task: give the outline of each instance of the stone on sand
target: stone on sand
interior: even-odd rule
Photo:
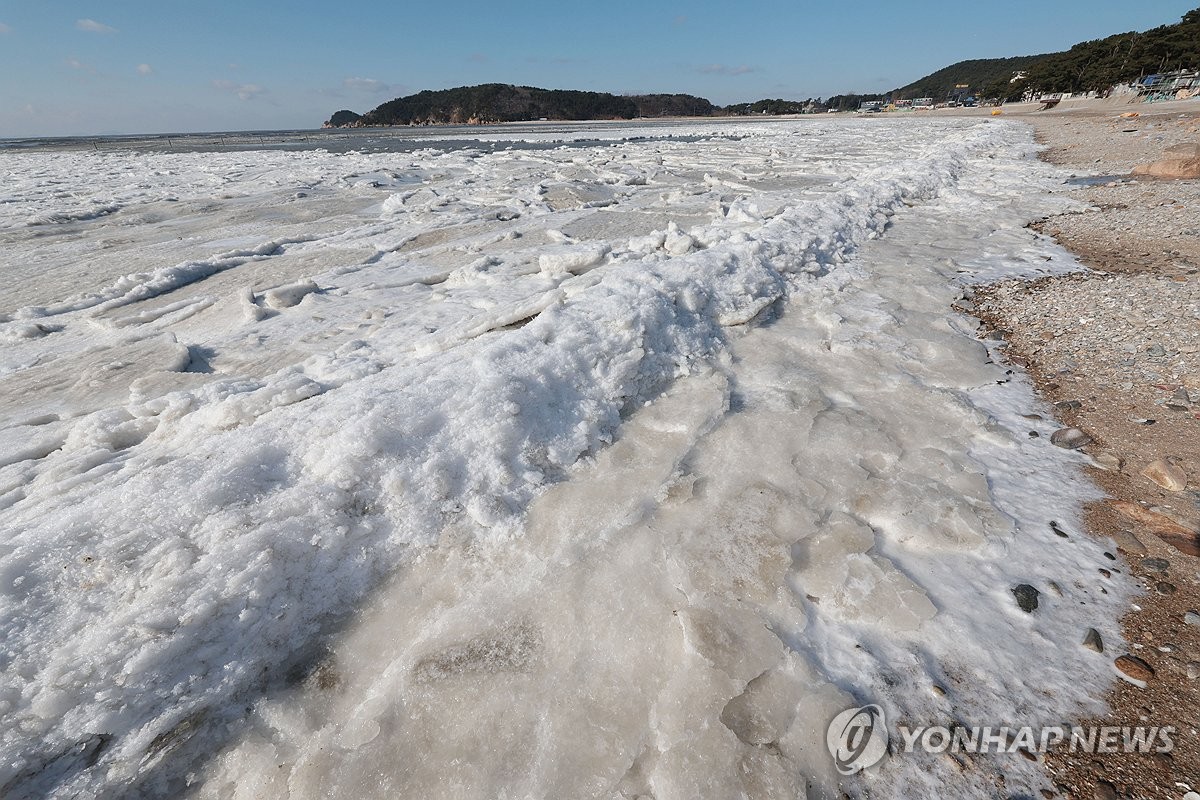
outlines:
[[[1149,479],[1159,486],[1170,491],[1182,491],[1187,486],[1187,477],[1185,471],[1180,467],[1160,458],[1153,461],[1141,470],[1141,474]]]

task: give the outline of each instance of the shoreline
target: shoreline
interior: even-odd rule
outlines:
[[[1098,464],[1085,470],[1109,498],[1089,504],[1084,518],[1091,535],[1114,540],[1118,554],[1097,576],[1103,581],[1126,566],[1143,590],[1120,620],[1128,650],[1105,648],[1118,681],[1105,693],[1110,713],[1078,724],[1175,726],[1175,749],[1169,754],[1048,754],[1042,765],[1058,792],[1046,797],[1091,798],[1175,798],[1200,787],[1200,616],[1198,479],[1200,474],[1200,237],[1192,230],[1200,204],[1200,180],[1128,179],[1132,166],[1156,160],[1170,145],[1199,141],[1200,109],[1190,100],[1184,108],[1141,106],[1136,119],[1119,116],[1133,107],[1108,103],[1025,116],[1009,115],[1034,126],[1042,160],[1083,173],[1101,173],[1111,179],[1067,189],[1092,208],[1045,219],[1030,226],[1075,253],[1086,270],[1062,276],[1008,280],[977,289],[973,314],[982,321],[982,334],[1003,337],[1008,361],[1027,370],[1038,394],[1053,404],[1062,427],[1079,428],[1094,441],[1082,447]]]

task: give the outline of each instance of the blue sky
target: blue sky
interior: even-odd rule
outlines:
[[[839,2],[612,0],[585,3],[572,0],[446,0],[439,2],[329,0],[209,0],[197,3],[168,0],[0,0],[0,137],[141,132],[309,128],[343,107],[363,112],[391,98],[423,89],[493,82],[617,92],[677,91],[702,95],[719,104],[773,97],[796,99],[854,91],[886,91],[961,59],[1036,53],[1062,49],[1078,41],[1177,21],[1200,0],[1013,0],[973,3],[968,0],[843,0]]]

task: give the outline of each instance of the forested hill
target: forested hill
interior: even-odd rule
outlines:
[[[631,119],[637,117],[682,116],[706,116],[718,111],[707,99],[681,94],[666,94],[625,96],[594,92],[566,90],[551,90],[504,84],[485,84],[437,91],[425,91],[385,102],[352,124],[377,125],[495,123],[544,119],[557,120]]]
[[[1074,92],[1106,89],[1111,86],[1134,81],[1143,76],[1180,69],[1200,69],[1200,8],[1185,13],[1180,23],[1162,26],[1143,32],[1129,32],[1077,44],[1065,52],[1050,55],[1029,66],[1026,78],[1012,86],[1008,96],[1018,96],[1027,88],[1045,92]]]
[[[893,92],[895,99],[909,99],[929,97],[941,100],[949,96],[958,85],[966,85],[977,91],[987,86],[991,86],[1002,80],[1007,83],[1016,72],[1028,69],[1031,65],[1049,57],[1047,54],[1004,58],[966,60],[941,69]]]
[[[1106,89],[1114,85],[1133,82],[1143,76],[1172,70],[1200,68],[1200,8],[1186,13],[1179,23],[1161,26],[1144,32],[1129,32],[1075,44],[1069,51],[1033,56],[962,61],[933,73],[893,92],[893,99],[929,97],[939,100],[947,98],[959,84],[967,84],[974,94],[983,98],[1018,99],[1029,89],[1041,92],[1077,92]],[[1024,77],[1013,80],[1018,73],[1024,73]]]
[[[1068,51],[1043,55],[961,61],[884,95],[838,95],[825,100],[763,100],[717,108],[704,98],[683,94],[624,95],[570,90],[552,90],[496,83],[434,91],[425,91],[388,101],[360,117],[352,111],[338,111],[325,126],[493,123],[544,119],[565,120],[631,119],[641,117],[782,114],[856,109],[863,100],[908,99],[928,96],[938,101],[948,98],[959,85],[968,85],[972,94],[984,99],[1019,99],[1028,89],[1043,92],[1076,92],[1103,89],[1163,71],[1200,68],[1200,8],[1186,13],[1181,22],[1141,32],[1130,32],[1077,44]]]

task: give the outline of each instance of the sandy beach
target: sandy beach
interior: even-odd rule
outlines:
[[[1088,723],[1099,725],[1174,725],[1179,731],[1171,754],[1048,755],[1044,766],[1060,796],[1072,798],[1176,798],[1200,786],[1200,740],[1196,737],[1200,710],[1200,598],[1197,490],[1200,456],[1200,181],[1128,177],[1136,166],[1160,160],[1168,148],[1200,142],[1200,108],[1195,101],[1135,105],[1111,100],[1067,103],[1055,110],[1008,109],[1004,116],[1033,124],[1047,161],[1079,173],[1080,179],[1065,191],[1088,204],[1088,210],[1047,218],[1032,226],[1075,252],[1089,271],[1060,276],[1000,282],[977,292],[969,306],[983,320],[982,335],[1006,340],[1008,361],[1029,371],[1040,393],[1054,404],[1061,427],[1077,428],[1092,441],[1082,447],[1096,462],[1088,471],[1109,498],[1090,505],[1086,517],[1091,534],[1114,542],[1120,558],[1095,568],[1100,586],[1126,564],[1142,588],[1121,621],[1128,649],[1105,649],[1121,679],[1109,693],[1110,713]]]

